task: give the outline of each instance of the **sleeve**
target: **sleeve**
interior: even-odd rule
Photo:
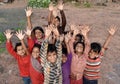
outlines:
[[[6,47],[8,52],[17,60],[18,59],[18,55],[17,54],[14,50],[11,42],[6,42]]]
[[[27,38],[28,46],[30,52],[32,52],[32,49],[34,45],[34,40],[31,38]]]
[[[62,84],[62,78],[63,80],[62,75],[62,73],[59,77],[59,84]]]
[[[48,61],[46,59],[48,46],[48,41],[47,40],[43,41],[43,43],[41,45],[40,54],[41,60],[41,64],[44,68],[44,64]]]
[[[60,11],[60,12],[62,20],[62,28],[63,32],[64,32],[66,24],[66,19],[65,14],[63,10]]]
[[[69,62],[71,63],[72,59],[72,53],[69,53],[67,56]]]
[[[100,54],[101,58],[103,57],[105,53],[104,54],[101,50]]]
[[[73,37],[69,42],[70,52],[72,55],[73,57],[75,53],[74,52],[73,44],[74,40]]]
[[[57,53],[58,59],[57,60],[58,64],[62,65],[61,64],[62,56],[62,46],[60,40],[57,40],[55,45],[57,49]]]

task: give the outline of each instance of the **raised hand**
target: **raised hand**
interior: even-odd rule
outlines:
[[[45,27],[45,37],[48,38],[50,36],[52,29],[50,25],[47,26],[49,27]]]
[[[4,36],[5,35],[7,40],[10,40],[13,35],[11,30],[9,29],[8,29],[4,32]]]
[[[86,36],[89,31],[90,31],[90,27],[85,25],[81,30],[81,34],[85,36]]]
[[[25,35],[26,34],[23,34],[22,30],[20,30],[16,32],[16,36],[20,39],[18,40],[23,40]]]
[[[108,31],[110,35],[114,35],[117,29],[116,26],[111,26],[109,30]]]
[[[55,7],[53,11],[53,15],[55,18],[58,14],[58,11],[56,7]]]
[[[27,18],[28,16],[29,18],[32,14],[32,8],[26,8],[25,10]]]
[[[54,34],[55,34],[58,38],[59,34],[57,27],[53,25],[50,26],[52,26],[52,30]]]
[[[28,28],[26,28],[26,31],[24,31],[27,36],[31,36],[31,32],[33,32]]]
[[[49,11],[53,11],[54,7],[53,8],[53,3],[50,3],[49,6]]]
[[[72,24],[73,25],[70,25],[71,30],[74,31],[73,34],[73,36],[78,35],[76,34],[80,33],[80,31],[76,25]]]
[[[62,0],[58,3],[58,8],[59,10],[63,10],[63,7],[64,5]]]

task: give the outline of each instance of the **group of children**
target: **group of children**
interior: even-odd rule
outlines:
[[[6,37],[7,41],[6,42],[6,47],[9,53],[17,60],[20,73],[21,76],[23,80],[24,84],[75,84],[98,84],[98,78],[100,78],[100,71],[101,59],[104,54],[104,53],[107,48],[109,41],[110,43],[111,37],[115,34],[116,30],[116,26],[112,26],[109,30],[108,29],[109,35],[105,42],[103,46],[96,42],[90,43],[88,38],[88,34],[90,30],[89,26],[83,25],[82,26],[72,25],[70,27],[70,31],[65,31],[66,22],[66,18],[63,9],[63,4],[61,1],[56,8],[51,4],[50,3],[49,9],[48,22],[48,26],[43,29],[42,27],[38,26],[34,28],[32,28],[31,19],[32,10],[30,9],[26,9],[27,25],[26,31],[23,32],[22,30],[17,31],[15,34],[10,30],[6,30],[4,33]],[[17,36],[20,41],[19,43],[16,43],[15,48],[13,48],[11,40],[11,38],[13,35]],[[61,15],[62,21],[61,25],[60,23],[60,17],[58,16],[57,15],[59,9]],[[25,45],[24,40],[25,39],[27,39],[27,44],[28,46]]]

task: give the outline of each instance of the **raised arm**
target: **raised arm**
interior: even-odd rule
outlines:
[[[27,20],[27,24],[28,28],[32,29],[32,24],[31,20],[32,10],[31,8],[26,8],[28,9],[25,9]]]
[[[31,31],[28,27],[26,30],[27,31],[24,31],[27,37],[28,47],[30,52],[32,52],[32,49],[35,43],[34,42],[34,41],[31,36]]]
[[[62,20],[62,28],[65,28],[62,30],[65,30],[66,23],[66,19],[65,14],[63,10],[63,6],[64,6],[63,2],[61,2],[58,4],[58,8],[60,11],[61,16]]]
[[[70,54],[70,47],[69,46],[70,36],[68,32],[66,36],[65,34],[65,46],[66,44],[68,54]]]
[[[64,6],[63,2],[59,2],[58,7],[58,8],[60,11],[61,16],[62,20],[62,26],[63,32],[64,32],[66,24],[66,19],[65,14],[63,10],[63,6]]]
[[[62,45],[60,40],[58,38],[55,45],[57,49],[57,54],[59,62],[61,63],[62,57]]]
[[[47,61],[46,57],[47,55],[48,44],[48,40],[46,38],[46,41],[45,39],[41,45],[40,54],[41,60],[41,64],[44,68],[44,66]]]
[[[102,49],[102,53],[104,53],[107,48],[110,41],[113,35],[114,35],[116,31],[116,27],[115,26],[111,26],[109,30],[108,29],[109,34],[106,40],[103,45]]]
[[[22,46],[28,56],[30,54],[24,42],[24,38],[25,34],[23,34],[22,30],[20,30],[16,32],[16,35],[19,39],[22,45]]]
[[[47,55],[48,43],[48,39],[50,35],[51,32],[50,28],[45,28],[45,39],[41,45],[40,54],[40,55],[42,62],[41,61],[42,65],[43,67],[44,65],[47,61],[46,57]]]
[[[52,27],[51,28],[56,38],[58,38],[60,35],[56,26],[52,25]]]
[[[53,18],[53,10],[54,8],[52,3],[49,4],[49,9],[48,20],[48,24],[49,26],[52,22]]]
[[[81,29],[81,33],[84,37],[85,41],[85,48],[84,53],[88,53],[90,48],[90,43],[88,38],[88,34],[90,30],[89,26],[85,26]]]
[[[57,62],[57,66],[61,69],[61,64],[62,60],[61,62],[62,58],[62,46],[61,42],[62,42],[60,38],[58,39],[57,40],[55,45],[57,49],[57,57],[58,55]],[[59,77],[59,84],[62,84],[62,71],[61,74]],[[61,71],[62,70],[60,70],[60,71]]]
[[[71,30],[73,31],[73,35],[71,37],[71,33],[69,33],[69,37],[71,38],[69,42],[70,51],[73,55],[74,53],[74,49],[73,44],[75,40],[75,36],[79,33],[80,33],[80,32],[77,27],[76,25],[70,25]]]
[[[5,35],[7,40],[6,43],[6,47],[9,53],[17,59],[18,58],[17,54],[14,50],[12,44],[10,40],[13,35],[11,31],[11,29],[10,31],[9,29],[5,31],[4,34]]]

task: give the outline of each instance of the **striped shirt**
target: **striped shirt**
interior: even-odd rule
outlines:
[[[84,77],[90,80],[95,80],[99,78],[100,78],[100,70],[101,60],[101,56],[99,56],[95,59],[92,59],[88,57],[87,59],[86,66],[84,72]]]
[[[57,51],[57,60],[55,64],[53,64],[47,61],[47,57],[46,59],[47,53],[48,43],[46,39],[42,44],[41,47],[40,54],[42,63],[41,63],[44,69],[44,84],[62,84],[62,74],[61,65],[62,53],[62,49],[60,41],[57,41],[55,45],[56,45]]]

